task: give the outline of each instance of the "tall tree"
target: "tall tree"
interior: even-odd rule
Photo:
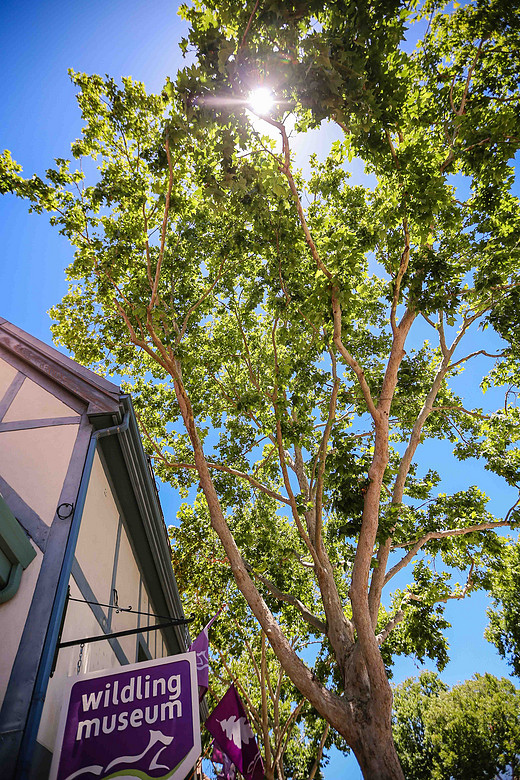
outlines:
[[[507,399],[497,407],[475,395],[481,379],[486,387],[517,386],[519,333],[519,202],[512,192],[520,102],[518,85],[519,3],[470,1],[449,14],[436,2],[399,4],[398,0],[256,2],[218,1],[185,8],[199,61],[166,84],[163,95],[150,97],[138,83],[72,73],[85,123],[82,137],[72,145],[73,156],[99,158],[98,174],[89,183],[63,159],[42,178],[24,179],[8,154],[1,159],[0,188],[30,199],[34,210],[52,212],[52,220],[76,247],[69,293],[55,310],[54,336],[82,362],[130,376],[143,431],[156,458],[159,475],[185,493],[198,487],[234,578],[284,670],[300,692],[353,749],[366,778],[403,778],[391,733],[392,692],[387,678],[393,651],[446,661],[444,604],[489,584],[488,568],[508,543],[495,531],[518,522],[518,413]],[[441,494],[436,487],[451,463],[433,461],[429,441],[451,441],[456,458],[471,457],[503,478],[512,497],[510,508],[495,516],[487,509],[487,496],[476,485]],[[294,169],[287,112],[303,131],[328,118],[344,133],[323,162],[315,158],[307,181]],[[280,150],[255,130],[245,110],[252,85],[261,81],[277,90],[276,111],[265,120],[280,135]],[[300,655],[289,638],[298,629],[323,645],[315,662]],[[376,184],[364,186],[349,183],[348,160],[359,156]],[[495,339],[471,336],[479,326]],[[456,376],[465,369],[464,388]],[[399,582],[392,596],[384,589]]]
[[[209,526],[206,503],[202,499],[181,505],[178,515],[179,526],[170,528],[173,565],[182,600],[187,612],[196,616],[193,634],[204,626],[211,615],[223,610],[212,627],[209,652],[210,686],[206,701],[210,709],[218,703],[232,682],[235,686],[248,712],[250,725],[255,733],[263,757],[266,780],[321,780],[323,767],[327,762],[326,750],[333,742],[345,750],[345,743],[336,737],[327,724],[300,694],[288,678],[235,584],[226,557],[219,551],[218,538]],[[312,647],[306,647],[307,631],[302,635],[293,632],[299,628],[293,623],[288,628],[291,643],[301,651],[312,652]]]
[[[395,689],[393,722],[395,742],[407,780],[491,780],[501,773],[508,772],[507,777],[518,778],[520,746],[520,691],[507,679],[498,679],[491,674],[479,675],[449,690],[434,673],[425,672],[417,679],[409,679]]]
[[[491,580],[490,591],[493,598],[493,605],[488,611],[490,619],[486,632],[486,636],[497,648],[501,656],[507,660],[512,669],[513,674],[520,677],[520,607],[518,596],[520,589],[520,548],[518,544],[507,549],[504,554],[497,559],[491,570]]]

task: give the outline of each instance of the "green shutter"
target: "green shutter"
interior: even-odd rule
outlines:
[[[13,597],[18,589],[22,572],[35,557],[36,553],[25,532],[12,513],[2,496],[0,494],[0,603],[8,600]]]

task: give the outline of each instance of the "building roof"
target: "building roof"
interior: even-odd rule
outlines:
[[[22,368],[26,367],[33,379],[56,383],[80,403],[95,430],[120,424],[127,412],[130,418],[128,427],[116,435],[100,439],[98,444],[121,506],[135,554],[155,608],[159,614],[182,618],[184,614],[171,563],[170,546],[153,472],[149,459],[144,451],[131,399],[116,385],[0,317],[0,349],[6,350],[13,362]],[[178,626],[164,631],[171,652],[186,651],[190,638],[185,626]]]
[[[0,345],[34,368],[53,379],[86,403],[88,414],[116,410],[122,392],[119,387],[101,376],[77,363],[54,348],[37,339],[6,320],[0,317]]]

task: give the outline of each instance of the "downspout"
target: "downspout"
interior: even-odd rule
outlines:
[[[16,773],[15,780],[28,780],[47,688],[51,671],[70,579],[72,566],[95,455],[99,439],[124,432],[129,428],[130,412],[126,410],[123,420],[120,424],[96,431],[91,435],[66,546],[48,628],[39,666],[24,733],[21,744]]]

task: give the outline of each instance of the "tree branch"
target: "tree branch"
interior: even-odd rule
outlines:
[[[295,184],[291,169],[290,149],[288,137],[285,128],[284,124],[263,115],[262,119],[278,129],[282,137],[282,151],[284,158],[284,162],[281,166],[281,171],[285,175],[295,202],[300,223],[303,230],[305,239],[309,247],[311,254],[319,269],[326,275],[328,279],[332,279],[332,275],[323,262],[318,252],[308,226],[298,191]]]
[[[327,634],[327,625],[309,611],[301,601],[294,596],[280,591],[274,584],[261,574],[255,571],[248,562],[244,560],[244,564],[247,570],[266,587],[273,596],[279,600],[287,603],[297,608],[307,622],[316,630],[322,634]]]
[[[341,335],[342,333],[342,314],[341,307],[338,296],[338,290],[334,287],[332,293],[332,303],[334,322],[334,343],[350,368],[354,371],[361,389],[368,410],[375,422],[379,419],[379,413],[373,400],[371,392],[363,371],[361,367],[343,344]]]
[[[172,188],[173,186],[173,169],[170,152],[169,143],[169,139],[167,136],[165,147],[168,162],[169,176],[164,213],[161,232],[161,239],[159,253],[151,296],[149,306],[149,311],[153,308],[156,300],[162,263],[164,255],[165,243]]]
[[[410,237],[407,220],[403,218],[403,230],[405,238],[405,246],[401,257],[399,269],[396,277],[391,309],[391,313],[390,317],[392,330],[395,336],[397,329],[396,319],[395,317],[398,304],[402,280],[408,268],[410,256]]]
[[[188,323],[189,319],[191,316],[210,294],[220,279],[221,278],[225,263],[227,258],[224,257],[220,265],[218,273],[214,281],[198,300],[188,310],[185,316],[178,336],[176,342],[177,346],[179,344],[184,336]]]
[[[498,358],[502,357],[504,353],[499,353],[495,354],[487,352],[487,351],[482,349],[471,353],[455,362],[449,365],[450,370],[455,367],[462,363],[467,361],[470,359],[479,355],[483,355],[490,358]]]
[[[332,369],[334,378],[334,385],[329,404],[328,417],[327,422],[320,445],[319,456],[318,474],[316,484],[315,523],[315,544],[319,555],[322,544],[322,539],[321,535],[323,522],[323,481],[326,462],[328,442],[334,421],[339,387],[339,379],[337,375],[335,359],[333,355]]]
[[[434,531],[429,532],[416,541],[409,541],[391,548],[392,549],[399,549],[411,546],[409,552],[396,564],[389,570],[385,578],[384,585],[388,583],[390,579],[408,564],[422,547],[429,541],[460,536],[476,532],[490,530],[510,525],[509,515],[513,509],[510,509],[504,521],[490,521],[465,527],[436,532]]]
[[[314,762],[308,777],[308,780],[313,780],[320,765],[322,757],[325,744],[330,728],[329,724],[327,723],[321,737]]]

